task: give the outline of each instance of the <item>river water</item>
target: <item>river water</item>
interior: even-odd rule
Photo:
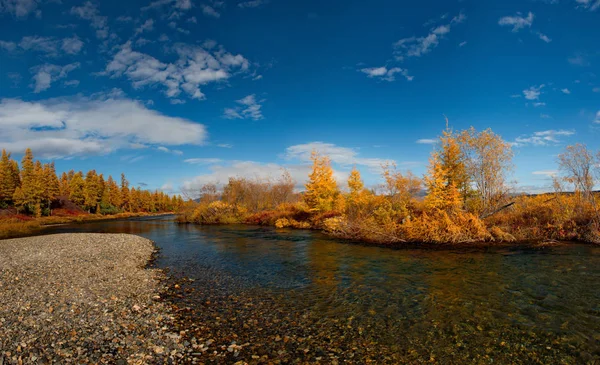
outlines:
[[[167,270],[173,279],[189,278],[172,297],[183,329],[188,329],[187,339],[210,347],[202,360],[211,363],[233,363],[241,360],[253,363],[278,360],[284,363],[464,363],[537,363],[600,364],[600,246],[569,244],[540,248],[405,249],[393,249],[344,243],[310,230],[278,230],[270,227],[177,225],[170,216],[56,226],[44,233],[84,232],[132,233],[153,240],[160,249],[156,265]],[[231,344],[244,345],[240,348],[229,348]]]

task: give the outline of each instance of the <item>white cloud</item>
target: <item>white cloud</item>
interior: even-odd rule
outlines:
[[[561,92],[565,94],[571,94],[571,92],[568,88],[564,88],[560,90],[562,91]]]
[[[546,106],[546,103],[544,102],[535,102],[534,101],[533,106],[536,107]]]
[[[467,43],[467,41],[464,41],[459,43],[459,47],[464,47]]]
[[[579,7],[587,10],[594,11],[600,8],[600,0],[575,0],[578,6]]]
[[[570,130],[548,130],[542,131],[535,132],[531,135],[527,136],[523,136],[516,138],[512,144],[517,147],[529,145],[536,146],[541,146],[556,145],[561,142],[560,137],[566,137],[571,136],[575,134],[575,132]]]
[[[600,109],[596,114],[595,121],[593,122],[597,123],[600,123]]]
[[[162,152],[169,153],[176,155],[183,155],[183,152],[180,150],[173,149],[173,150],[163,146],[160,146],[156,148],[157,150]]]
[[[66,86],[68,86],[77,87],[80,83],[80,81],[78,80],[69,80],[62,83]]]
[[[550,43],[552,40],[546,35],[540,32],[538,32],[536,33],[541,40],[547,43]]]
[[[400,74],[404,76],[408,81],[412,81],[414,77],[408,74],[408,70],[397,67],[392,68],[388,69],[387,67],[383,66],[382,67],[364,68],[359,70],[366,74],[370,78],[378,78],[378,79],[390,82],[395,81],[395,75]]]
[[[217,144],[217,147],[224,148],[231,148],[234,146],[231,144]]]
[[[202,5],[202,10],[205,15],[210,16],[215,18],[219,18],[220,17],[220,13],[217,12],[212,6],[206,5]]]
[[[418,139],[416,142],[416,143],[421,144],[434,144],[438,142],[438,140],[436,139]]]
[[[238,7],[243,8],[255,8],[268,3],[268,0],[252,0],[250,1],[246,1],[239,3],[238,2]]]
[[[184,160],[185,163],[197,165],[208,165],[217,164],[221,162],[222,162],[222,160],[217,158],[192,158]]]
[[[10,52],[14,51],[16,48],[16,44],[13,42],[6,41],[0,40],[0,48]]]
[[[89,21],[91,26],[96,30],[96,37],[100,39],[104,39],[108,37],[108,33],[109,29],[107,23],[107,16],[101,16],[95,4],[87,0],[82,6],[75,6],[71,8],[71,14],[75,15],[82,19]]]
[[[73,55],[78,54],[81,50],[84,44],[77,36],[73,36],[72,38],[64,38],[62,41],[62,45],[61,49],[67,53]]]
[[[297,159],[303,162],[309,162],[313,150],[321,154],[326,155],[330,158],[332,162],[345,166],[358,165],[363,165],[379,172],[382,164],[394,161],[377,158],[369,158],[359,157],[359,153],[355,149],[351,148],[343,147],[328,143],[318,142],[311,142],[309,143],[291,146],[286,149],[285,158],[288,159]]]
[[[600,87],[594,87],[592,90],[592,92],[596,93],[600,93]]]
[[[80,67],[80,63],[78,62],[61,66],[50,64],[46,64],[39,66],[31,68],[31,72],[36,74],[32,78],[33,82],[32,86],[34,89],[34,93],[38,93],[48,89],[53,82],[67,77],[70,72]]]
[[[167,12],[169,19],[173,19],[180,18],[184,12],[190,10],[193,6],[192,0],[158,0],[151,3],[147,6],[141,8],[142,11],[145,11],[153,9],[158,9],[166,5],[171,6],[171,10]]]
[[[26,51],[34,51],[43,52],[52,55],[56,55],[59,43],[56,39],[52,37],[30,36],[23,37],[19,45],[20,48]]]
[[[39,156],[45,158],[57,158],[71,156],[108,153],[118,149],[149,145],[173,146],[188,144],[202,145],[207,136],[204,126],[186,119],[166,116],[149,109],[140,102],[118,96],[119,92],[111,95],[100,95],[93,98],[53,99],[36,102],[29,102],[16,99],[0,99],[0,145],[10,151],[19,153],[29,146]]]
[[[576,53],[572,56],[568,58],[568,62],[573,65],[578,66],[589,66],[590,64],[588,57],[586,54],[578,52],[579,53]]]
[[[153,30],[154,28],[154,20],[152,19],[147,19],[144,23],[137,28],[135,32],[136,35],[146,32],[149,32]]]
[[[555,170],[541,170],[539,171],[535,171],[531,173],[534,175],[540,175],[548,177],[552,177],[557,175],[559,171]]]
[[[531,12],[528,13],[527,17],[523,17],[523,15],[519,12],[514,16],[506,16],[501,18],[498,22],[499,25],[504,26],[513,26],[512,32],[517,32],[521,29],[527,27],[531,27],[534,19],[534,14]]]
[[[81,50],[84,44],[76,35],[70,38],[58,39],[54,37],[45,37],[36,35],[36,36],[24,36],[18,44],[12,42],[0,41],[0,47],[10,52],[14,52],[18,49],[22,51],[30,51],[44,53],[51,57],[58,57],[61,49],[68,54],[78,54]]]
[[[528,89],[523,90],[523,94],[527,100],[539,100],[539,97],[541,93],[541,89],[545,87],[545,86],[546,85],[542,84],[538,86],[532,86]]]
[[[225,81],[237,73],[247,71],[250,63],[241,55],[233,55],[220,47],[215,50],[207,50],[199,46],[176,44],[173,48],[180,58],[174,63],[163,62],[150,55],[132,50],[130,41],[121,46],[119,51],[106,67],[105,73],[114,77],[125,76],[131,81],[134,88],[159,84],[165,87],[165,95],[170,98],[175,98],[184,92],[191,98],[200,100],[206,98],[199,87],[203,85]]]
[[[417,37],[413,36],[408,38],[401,39],[394,43],[394,52],[395,58],[399,61],[401,61],[408,57],[419,57],[430,52],[433,48],[437,47],[441,39],[450,32],[452,25],[459,24],[465,21],[466,17],[462,12],[459,15],[453,18],[449,24],[444,25],[440,25],[430,30],[429,34],[423,37]]]
[[[36,11],[38,4],[38,0],[0,0],[0,13],[4,12],[8,12],[13,14],[18,18],[23,18],[28,16],[31,12],[36,12],[36,15],[40,15],[39,10]]]
[[[233,108],[225,108],[223,116],[227,119],[250,119],[257,120],[264,119],[264,117],[261,110],[262,106],[260,103],[266,101],[264,100],[257,101],[254,93],[247,96],[235,102],[241,105]]]

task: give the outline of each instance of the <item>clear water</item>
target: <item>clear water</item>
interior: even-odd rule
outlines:
[[[178,304],[194,308],[187,320],[210,323],[198,330],[223,341],[238,338],[238,342],[264,342],[261,347],[278,351],[272,336],[287,336],[309,338],[313,347],[307,352],[297,351],[286,344],[278,356],[318,362],[331,357],[355,363],[439,362],[444,363],[600,363],[600,246],[571,244],[542,248],[494,248],[426,250],[422,249],[393,249],[344,243],[315,232],[302,230],[278,230],[266,227],[177,225],[168,217],[99,222],[51,227],[46,233],[75,232],[103,232],[136,234],[153,240],[161,250],[156,265],[169,269],[172,274],[194,279],[193,291]],[[253,331],[252,326],[261,326],[266,331]],[[222,318],[237,317],[223,325]],[[320,353],[312,353],[314,348],[322,349]]]

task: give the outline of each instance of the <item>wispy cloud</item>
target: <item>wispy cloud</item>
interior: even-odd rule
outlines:
[[[308,143],[291,146],[286,149],[285,158],[288,159],[296,159],[305,162],[309,162],[313,151],[326,155],[330,158],[332,162],[345,166],[358,165],[363,165],[379,172],[381,167],[384,163],[393,162],[392,160],[389,160],[377,158],[370,158],[360,157],[358,152],[356,149],[338,146],[330,143],[316,142],[312,142]]]
[[[595,11],[600,8],[600,0],[575,0],[577,4],[578,7],[581,8],[591,11]]]
[[[534,14],[530,11],[525,18],[519,11],[516,15],[512,16],[506,16],[499,19],[498,24],[501,26],[512,26],[512,32],[517,32],[521,29],[527,27],[531,27],[534,19]]]
[[[544,131],[539,131],[527,136],[523,136],[516,138],[512,144],[518,147],[530,145],[533,146],[543,146],[556,145],[561,142],[561,137],[566,137],[571,136],[575,134],[575,132],[571,130],[548,130]]]
[[[206,5],[202,5],[202,10],[205,15],[210,16],[215,18],[219,18],[220,17],[220,13],[215,10],[212,6]]]
[[[217,158],[192,158],[184,160],[185,163],[197,165],[209,165],[216,164],[222,162],[222,160]]]
[[[396,60],[401,61],[410,57],[419,57],[430,52],[433,49],[438,46],[440,41],[445,35],[449,33],[454,25],[462,23],[466,20],[466,16],[462,13],[461,13],[455,17],[447,24],[434,27],[430,31],[426,36],[418,37],[414,36],[401,39],[394,43],[394,53]]]
[[[75,15],[85,20],[89,21],[92,28],[96,29],[96,36],[100,39],[104,39],[108,37],[109,29],[107,23],[107,16],[101,16],[99,11],[96,6],[96,5],[89,1],[87,1],[81,6],[75,6],[71,8],[71,14]]]
[[[159,151],[176,155],[183,155],[183,152],[180,150],[173,149],[173,150],[163,146],[158,146],[160,147],[155,148]]]
[[[257,120],[264,119],[264,117],[261,110],[262,106],[260,103],[266,101],[264,100],[257,101],[255,94],[246,96],[242,99],[235,101],[240,105],[233,108],[225,108],[223,117],[227,119],[248,119]]]
[[[587,54],[581,52],[577,52],[571,56],[567,59],[570,64],[577,66],[589,66],[590,62]]]
[[[240,3],[238,3],[238,7],[243,8],[255,8],[263,5],[268,3],[268,0],[253,0],[249,1],[245,1]]]
[[[375,78],[386,81],[390,82],[395,81],[395,75],[398,74],[402,75],[407,81],[412,81],[414,77],[408,74],[408,70],[397,67],[394,67],[389,69],[385,66],[380,67],[366,68],[360,69],[360,72],[366,73],[369,78]]]
[[[50,88],[51,84],[56,81],[67,77],[69,73],[76,69],[80,67],[80,63],[76,62],[64,66],[60,66],[52,64],[46,64],[39,66],[33,67],[30,71],[35,74],[32,78],[33,83],[31,85],[34,89],[34,93],[39,93]]]
[[[148,19],[136,29],[135,34],[137,35],[145,32],[149,32],[153,30],[154,28],[154,20],[152,19]]]
[[[553,40],[546,35],[538,31],[537,33],[536,31],[537,36],[543,41],[547,43],[549,43]]]
[[[540,176],[539,175],[548,177],[552,177],[557,175],[558,174],[558,170],[542,170],[538,171],[531,172],[533,173],[531,174]]]
[[[596,123],[600,123],[600,109],[596,114],[594,122]]]
[[[539,96],[541,95],[541,91],[545,86],[545,84],[542,84],[538,86],[531,86],[530,88],[523,90],[523,94],[526,99],[529,100],[539,100]]]
[[[571,92],[568,88],[564,88],[560,90],[562,91],[561,92],[565,94],[571,94]]]
[[[436,139],[419,139],[415,142],[418,144],[434,144],[438,142],[438,140]]]
[[[39,2],[38,0],[0,0],[0,13],[5,12],[11,13],[18,18],[26,18],[30,13],[35,12],[37,17],[41,17],[41,11],[37,9]]]

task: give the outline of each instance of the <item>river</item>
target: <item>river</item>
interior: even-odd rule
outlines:
[[[168,271],[172,280],[179,280],[181,288],[170,297],[179,310],[178,315],[190,344],[206,343],[210,348],[203,361],[215,363],[233,363],[241,360],[253,363],[269,360],[305,363],[493,363],[583,363],[600,364],[600,246],[569,244],[540,248],[513,247],[428,250],[424,249],[394,249],[344,243],[310,230],[278,230],[270,227],[177,225],[170,217],[152,217],[47,227],[45,233],[78,232],[132,233],[153,240],[161,250],[155,265]]]

